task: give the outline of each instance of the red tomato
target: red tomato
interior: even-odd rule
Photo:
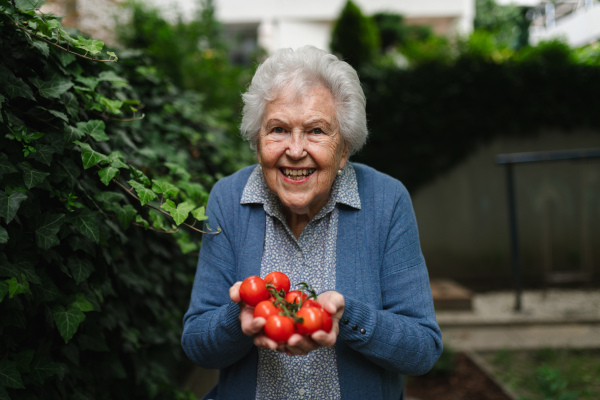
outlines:
[[[317,308],[322,309],[322,308],[321,304],[316,301],[312,299],[307,299],[303,304],[301,308],[309,307],[313,307]]]
[[[270,316],[279,314],[280,310],[273,304],[271,300],[263,300],[255,306],[253,314],[254,318],[261,317],[266,319]]]
[[[321,310],[315,307],[302,307],[295,315],[303,320],[297,323],[296,328],[298,333],[303,334],[310,334],[322,328],[322,314]]]
[[[293,319],[287,316],[279,315],[273,315],[268,318],[264,327],[264,331],[267,336],[271,339],[279,343],[286,343],[289,338],[295,331],[294,323]]]
[[[328,311],[325,311],[327,310],[321,308],[321,316],[322,322],[321,329],[326,332],[328,333],[331,331],[333,323],[332,318]]]
[[[268,273],[264,280],[266,284],[270,284],[274,285],[275,289],[278,291],[283,290],[287,293],[289,291],[291,284],[289,279],[284,273],[276,271]]]
[[[288,303],[300,303],[303,301],[301,300],[306,300],[308,296],[307,294],[303,292],[298,290],[294,290],[287,293],[285,299]]]
[[[239,292],[242,301],[249,305],[253,307],[257,305],[260,301],[269,299],[270,295],[262,278],[255,276],[250,276],[243,281],[240,287]]]

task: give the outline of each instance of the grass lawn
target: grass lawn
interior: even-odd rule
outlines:
[[[600,400],[600,349],[588,350],[570,349],[542,349],[540,350],[524,351],[504,350],[479,354],[492,368],[496,376],[508,386],[520,399],[533,400]]]

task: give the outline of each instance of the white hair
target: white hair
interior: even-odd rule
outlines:
[[[354,154],[362,148],[367,139],[368,133],[366,121],[366,100],[356,71],[347,63],[340,60],[335,56],[313,46],[305,46],[294,50],[289,48],[278,50],[264,61],[258,68],[246,93],[242,95],[244,104],[240,129],[242,137],[249,141],[251,148],[256,151],[263,115],[268,102],[277,99],[284,89],[293,89],[296,96],[300,96],[309,88],[316,86],[322,86],[328,89],[335,99],[336,118],[342,137],[349,145],[349,155]]]

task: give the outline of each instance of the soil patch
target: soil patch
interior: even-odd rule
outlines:
[[[453,370],[448,372],[435,374],[430,373],[422,376],[414,377],[406,377],[405,394],[409,399],[420,400],[437,400],[441,399],[448,400],[511,400],[494,381],[487,376],[465,353],[457,353],[454,360],[455,364]]]

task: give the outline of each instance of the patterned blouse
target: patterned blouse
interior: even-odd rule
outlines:
[[[338,219],[338,202],[360,210],[360,201],[355,171],[349,162],[342,168],[342,174],[336,177],[328,202],[306,226],[297,240],[292,233],[286,221],[279,198],[268,189],[261,170],[258,166],[249,177],[242,196],[241,203],[262,203],[266,213],[266,234],[261,267],[261,277],[272,271],[281,271],[289,277],[292,285],[302,282],[309,282],[317,293],[335,289],[336,273],[336,250]],[[322,347],[306,355],[291,357],[273,350],[259,348],[256,400],[279,399],[341,399],[335,349]]]

